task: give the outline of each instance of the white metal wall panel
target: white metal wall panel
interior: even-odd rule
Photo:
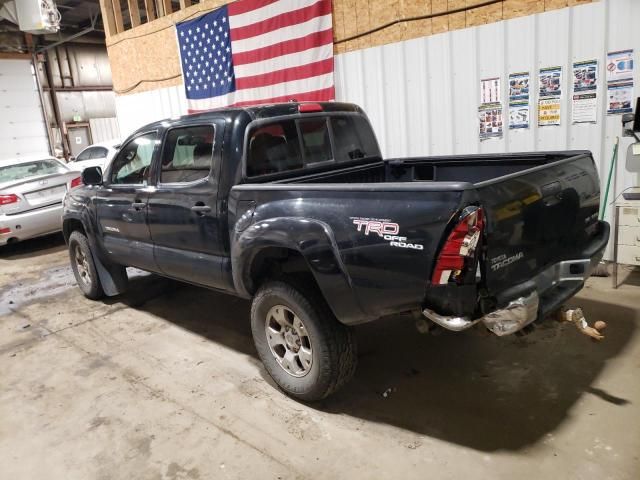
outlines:
[[[93,143],[97,143],[107,141],[114,139],[121,139],[121,137],[117,118],[113,117],[107,118],[93,118],[89,120]]]
[[[29,60],[15,59],[11,60],[0,60],[0,159],[40,154],[49,155],[49,145],[41,108],[40,100]]]
[[[183,91],[184,87],[180,86],[169,87],[135,94],[120,96],[116,96],[116,109],[118,122],[122,136],[126,137],[142,126],[149,123],[167,118],[183,115],[187,113],[187,108],[186,99]]]
[[[510,20],[342,54],[335,57],[336,99],[357,103],[367,111],[386,157],[407,156],[576,149],[592,150],[599,169],[604,192],[614,139],[621,134],[620,115],[607,116],[606,111],[606,53],[612,51],[633,48],[635,53],[635,96],[640,95],[640,0],[602,0],[597,2]],[[531,76],[530,106],[531,110],[530,129],[505,131],[502,138],[479,141],[477,113],[480,79],[498,76],[502,81],[502,101],[505,126],[508,118],[507,82],[509,73],[528,71]],[[123,136],[149,121],[187,113],[182,86],[116,97],[117,113]],[[598,99],[598,120],[596,124],[571,124],[571,63],[596,58],[599,64]],[[561,126],[537,127],[537,73],[539,68],[561,65],[563,73]],[[640,183],[639,174],[627,174],[624,169],[624,153],[631,140],[621,138],[620,154],[612,199],[625,188]],[[612,220],[610,206],[606,218]]]
[[[340,55],[336,63],[337,100],[358,102],[368,113],[386,156],[426,155],[582,149],[592,150],[599,169],[603,193],[606,184],[609,164],[615,138],[621,135],[620,115],[606,115],[606,52],[633,48],[636,60],[634,73],[635,95],[640,95],[640,30],[636,25],[640,16],[640,0],[604,0],[594,3],[427,37]],[[529,71],[531,76],[531,129],[505,131],[502,138],[479,141],[477,113],[480,79],[498,76],[502,79],[502,104],[505,123],[508,117],[507,83],[509,73]],[[598,102],[597,124],[571,124],[572,62],[595,59],[599,61]],[[539,68],[562,65],[563,76],[560,126],[537,127],[537,75]],[[624,154],[631,139],[620,138],[620,157],[609,203],[625,188],[640,184],[640,175],[624,172]],[[387,79],[399,71],[406,74],[399,84],[390,85]],[[388,88],[385,109],[381,108],[380,91]],[[609,205],[605,219],[611,221],[612,209]],[[404,60],[404,69],[398,62]]]

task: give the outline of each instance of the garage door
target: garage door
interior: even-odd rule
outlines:
[[[14,59],[10,60],[2,59],[0,63],[0,159],[21,157],[37,154],[49,155],[49,145],[42,114],[41,104],[31,66],[31,60]]]

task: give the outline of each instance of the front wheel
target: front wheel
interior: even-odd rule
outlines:
[[[71,265],[75,278],[79,287],[85,296],[90,299],[95,300],[102,298],[104,294],[92,255],[88,241],[85,235],[79,231],[75,231],[70,234],[68,245],[69,245],[69,253]]]
[[[305,401],[314,401],[322,399],[336,391],[350,379],[355,371],[357,360],[355,339],[351,328],[339,323],[323,300],[310,289],[303,292],[284,282],[272,281],[262,286],[254,297],[251,310],[252,333],[257,351],[268,373],[283,391],[294,398]]]

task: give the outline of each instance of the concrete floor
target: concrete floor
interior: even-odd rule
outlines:
[[[640,472],[640,276],[623,269],[626,283],[612,291],[609,279],[592,278],[576,300],[591,320],[604,319],[609,323],[604,343],[594,343],[570,325],[543,325],[528,337],[499,337],[444,333],[436,337],[418,334],[409,318],[392,319],[357,327],[361,361],[355,378],[344,390],[322,403],[310,407],[292,401],[277,391],[257,360],[250,335],[248,302],[148,275],[137,276],[128,295],[103,302],[86,301],[74,284],[61,237],[53,236],[0,249],[0,467],[4,479],[66,479],[353,478],[504,478],[639,479]]]

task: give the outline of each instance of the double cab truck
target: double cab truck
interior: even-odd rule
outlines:
[[[357,357],[353,325],[411,311],[448,330],[462,331],[479,323],[498,336],[512,334],[547,316],[580,290],[602,256],[609,237],[609,224],[598,220],[600,181],[590,152],[580,151],[383,159],[368,117],[358,106],[344,103],[290,103],[263,106],[228,108],[158,122],[143,127],[128,138],[104,172],[97,167],[83,170],[83,186],[70,190],[64,201],[63,230],[69,249],[71,265],[81,291],[91,300],[123,293],[127,286],[126,267],[133,267],[252,300],[251,325],[255,347],[267,371],[286,394],[304,401],[320,400],[335,391],[354,374]]]

